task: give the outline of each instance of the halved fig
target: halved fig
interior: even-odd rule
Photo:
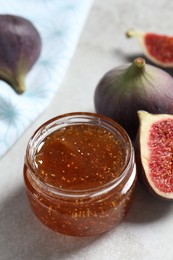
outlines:
[[[149,33],[141,31],[132,30],[128,30],[126,33],[127,38],[128,37],[133,37],[137,38],[139,42],[146,57],[154,63],[162,67],[173,67],[173,36],[157,34],[158,33]]]
[[[138,132],[136,144],[136,154],[137,164],[144,178],[147,188],[153,193],[165,199],[173,199],[173,115],[165,114],[151,114],[145,111],[138,111],[138,115],[140,123],[140,126]]]

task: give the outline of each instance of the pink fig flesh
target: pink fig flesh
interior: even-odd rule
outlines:
[[[145,182],[149,190],[163,198],[168,199],[173,199],[173,115],[163,114],[151,114],[147,112],[143,111],[138,111],[138,114],[140,122],[140,126],[138,134],[138,142],[137,157],[138,165],[140,162],[140,167],[142,171]]]
[[[154,63],[162,67],[173,67],[173,36],[168,35],[164,35],[157,33],[152,33],[140,31],[138,31],[130,29],[126,32],[126,36],[130,38],[131,37],[136,37],[146,57]]]

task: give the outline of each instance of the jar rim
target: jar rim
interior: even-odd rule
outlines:
[[[45,191],[46,191],[53,196],[57,196],[73,198],[78,198],[90,196],[94,197],[98,195],[109,191],[118,186],[128,173],[132,163],[134,162],[134,158],[133,147],[130,139],[127,133],[122,126],[112,119],[108,117],[104,116],[100,114],[88,112],[69,112],[71,113],[66,113],[52,118],[47,121],[40,126],[34,133],[31,137],[28,143],[26,150],[25,164],[26,164],[29,170],[31,177],[34,181],[40,187]],[[52,131],[55,127],[64,125],[65,126],[71,124],[75,124],[75,121],[78,117],[78,123],[83,123],[84,118],[86,124],[96,124],[103,127],[103,126],[109,130],[113,130],[111,132],[118,135],[126,146],[126,159],[122,171],[118,177],[102,185],[92,188],[88,189],[76,190],[69,190],[71,189],[57,187],[46,183],[39,179],[37,177],[34,173],[37,169],[34,164],[33,156],[36,149],[33,149],[33,144],[37,147],[41,140],[45,140],[43,139],[48,135],[56,130]],[[42,138],[39,140],[40,135]]]

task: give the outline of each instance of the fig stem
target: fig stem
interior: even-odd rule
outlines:
[[[19,77],[14,80],[10,82],[6,82],[9,84],[10,84],[10,86],[14,89],[17,94],[22,94],[25,90],[26,89],[25,84],[25,77],[22,75],[19,76]]]
[[[132,30],[134,29],[129,29],[126,33],[126,37],[128,38],[135,37],[139,37],[145,34],[143,33],[145,32],[140,31]]]
[[[143,58],[139,57],[137,58],[133,61],[134,65],[135,65],[140,68],[144,67],[145,65],[145,60]]]
[[[129,81],[133,78],[137,78],[142,76],[140,75],[144,73],[145,65],[145,60],[143,58],[139,57],[135,59],[131,65],[130,67],[129,65],[129,67],[124,75],[127,81],[128,79]]]

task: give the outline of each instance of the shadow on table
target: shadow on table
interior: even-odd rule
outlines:
[[[148,192],[146,188],[140,180],[138,180],[136,189],[132,205],[125,219],[126,222],[129,222],[139,224],[144,224],[150,222],[158,221],[162,218],[165,218],[168,213],[173,209],[173,205],[171,201],[165,200],[159,198],[154,196]]]
[[[165,71],[171,75],[172,77],[173,75],[173,68],[164,68],[160,66],[155,64],[145,56],[144,57],[143,53],[138,53],[134,55],[128,55],[123,52],[122,49],[115,49],[113,50],[113,54],[116,58],[117,57],[122,60],[122,64],[119,65],[131,63],[133,62],[135,58],[140,57],[144,59],[146,63],[147,64],[155,66]]]
[[[0,258],[4,260],[17,260],[23,259],[28,260],[35,260],[62,259],[70,259],[74,255],[76,251],[80,252],[79,251],[93,243],[98,240],[98,237],[91,237],[87,238],[83,237],[79,238],[62,235],[58,233],[53,232],[48,229],[41,224],[32,213],[28,203],[24,188],[22,188],[15,193],[12,197],[7,199],[4,203],[0,209]]]
[[[73,259],[77,253],[80,257],[80,251],[104,238],[105,240],[105,235],[90,237],[83,237],[79,238],[62,235],[51,231],[38,221],[31,211],[24,188],[21,188],[5,201],[0,209],[0,259],[7,260],[18,260],[22,259],[27,260],[31,260],[66,259]],[[152,197],[144,188],[140,183],[138,183],[132,206],[125,220],[127,222],[139,224],[143,224],[148,222],[155,221],[165,217],[169,212],[172,206],[172,203],[161,201]]]

